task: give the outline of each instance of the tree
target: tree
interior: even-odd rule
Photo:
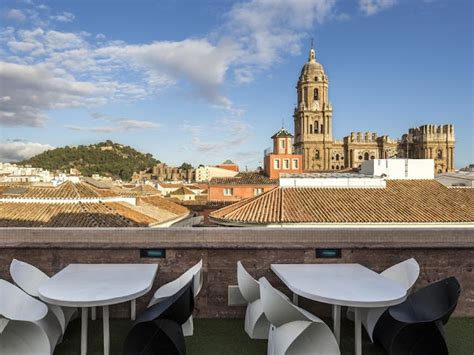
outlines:
[[[180,169],[185,170],[193,169],[193,166],[189,163],[183,162],[183,163],[180,167]]]

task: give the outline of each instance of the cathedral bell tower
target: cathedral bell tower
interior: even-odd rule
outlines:
[[[304,65],[301,71],[297,85],[297,106],[294,112],[294,125],[295,139],[294,143],[296,154],[303,154],[303,169],[312,171],[325,170],[330,169],[330,160],[331,148],[333,140],[332,133],[332,107],[329,101],[328,94],[328,78],[322,65],[316,61],[316,57],[314,48],[310,48],[308,60]]]

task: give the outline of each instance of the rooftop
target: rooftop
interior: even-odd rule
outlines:
[[[277,185],[279,180],[273,180],[261,174],[257,173],[249,172],[250,173],[244,172],[246,173],[242,172],[233,177],[220,177],[212,178],[209,183],[210,186],[226,185]]]
[[[385,188],[331,188],[305,187],[301,188],[281,187],[271,190],[256,197],[239,202],[211,213],[210,216],[216,223],[241,225],[250,224],[317,224],[337,224],[400,223],[404,224],[419,223],[447,223],[474,224],[474,189],[450,189],[434,180],[387,180]]]

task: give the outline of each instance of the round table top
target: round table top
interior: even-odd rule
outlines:
[[[86,307],[110,305],[124,302],[135,299],[148,292],[151,288],[158,268],[158,264],[70,264],[39,287],[40,298],[47,303],[71,307]]]
[[[296,294],[315,301],[336,305],[356,307],[385,307],[401,303],[407,298],[407,291],[399,284],[359,264],[272,264],[271,268],[290,290]]]

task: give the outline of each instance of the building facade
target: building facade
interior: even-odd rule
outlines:
[[[315,49],[311,48],[309,55],[308,62],[304,64],[297,85],[297,105],[294,111],[295,153],[303,155],[303,171],[324,171],[360,168],[363,161],[374,159],[402,158],[425,159],[434,159],[434,165],[435,173],[450,172],[454,170],[454,149],[455,143],[454,128],[452,124],[440,125],[424,125],[417,128],[412,128],[400,139],[393,139],[385,135],[380,136],[372,132],[354,132],[340,140],[335,140],[333,136],[333,110],[329,97],[329,80],[322,65],[316,61]]]
[[[264,160],[264,167],[265,175],[272,179],[278,179],[281,173],[302,173],[302,154],[293,154],[293,146],[292,142],[293,136],[286,129],[282,128],[275,134],[271,137],[273,141],[273,149],[271,152],[265,153]]]

